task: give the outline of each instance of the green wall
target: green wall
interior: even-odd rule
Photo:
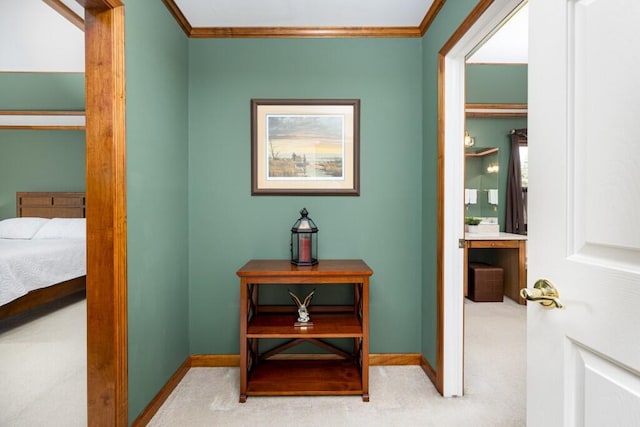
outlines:
[[[421,197],[422,108],[421,83],[421,39],[339,39],[317,40],[281,39],[191,39],[189,43],[189,165],[190,325],[191,353],[222,354],[239,352],[239,280],[234,272],[251,258],[289,258],[290,229],[304,206],[319,228],[319,258],[363,258],[375,272],[371,281],[370,350],[375,353],[415,353],[420,351]],[[361,98],[361,197],[320,197],[250,196],[250,102],[250,98]],[[283,290],[283,303],[291,304]]]
[[[422,81],[423,116],[422,125],[423,155],[421,161],[423,186],[422,193],[422,216],[423,226],[421,254],[422,269],[421,318],[415,319],[422,324],[421,345],[421,352],[433,368],[437,367],[437,229],[437,181],[438,177],[437,162],[438,151],[437,147],[438,125],[438,52],[477,3],[477,0],[458,0],[446,2],[422,39],[422,62],[423,66]]]
[[[126,50],[127,178],[128,256],[129,421],[135,419],[186,359],[189,355],[188,332],[188,232],[187,226],[188,194],[187,179],[188,131],[187,38],[162,3],[155,0],[127,1],[126,10]]]
[[[14,130],[0,129],[0,219],[16,216],[16,191],[85,191],[85,131],[78,131],[58,130],[54,131],[34,130]]]
[[[527,103],[527,94],[528,66],[525,64],[467,64],[465,72],[466,84],[466,103]]]
[[[0,109],[5,110],[84,110],[85,100],[85,90],[84,73],[23,73],[1,72],[0,77]]]
[[[0,219],[16,216],[15,195],[16,191],[85,191],[85,132],[64,130],[16,130],[0,129]],[[2,72],[0,76],[0,110],[84,110],[84,73],[20,73]]]

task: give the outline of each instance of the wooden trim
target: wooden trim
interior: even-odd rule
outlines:
[[[439,51],[444,57],[468,31],[480,17],[489,7],[495,0],[480,0],[476,6],[452,35]]]
[[[438,199],[437,210],[437,219],[438,223],[437,238],[437,321],[436,367],[434,384],[439,393],[443,395],[444,349],[444,215],[445,161],[445,143],[444,139],[445,111],[445,86],[444,81],[445,61],[445,57],[441,52],[438,56],[438,129],[437,144],[438,148],[437,163],[438,174],[437,183],[437,195]]]
[[[158,393],[133,422],[131,427],[146,426],[178,385],[187,373],[192,365],[191,364],[191,359],[189,356],[171,377]]]
[[[386,38],[405,37],[410,38],[423,36],[436,17],[446,0],[435,0],[430,7],[422,21],[417,27],[408,26],[392,27],[270,27],[192,27],[174,0],[162,0],[165,5],[183,30],[190,38]]]
[[[466,118],[527,118],[529,113],[525,112],[467,112],[465,115]]]
[[[86,9],[94,9],[94,11],[103,12],[109,9],[114,9],[125,5],[121,0],[76,0],[77,3],[81,5]]]
[[[187,36],[190,36],[193,30],[193,28],[184,15],[180,9],[176,4],[174,0],[162,0],[164,4]]]
[[[406,37],[420,37],[420,30],[416,27],[196,27],[188,34],[192,38],[383,38]]]
[[[420,360],[420,366],[432,383],[436,384],[437,380],[437,374],[436,372],[427,360],[423,357],[421,357]]]
[[[465,114],[467,118],[520,118],[528,116],[528,104],[514,103],[495,104],[473,103],[467,103],[465,106]]]
[[[85,34],[86,144],[87,244],[87,326],[88,426],[128,426],[127,293],[125,134],[124,8],[119,0],[78,0],[85,8]]]
[[[434,384],[441,395],[444,391],[444,380],[443,376],[444,368],[444,232],[445,222],[444,218],[445,184],[445,101],[446,97],[445,88],[445,57],[450,51],[488,8],[495,0],[480,0],[476,6],[442,47],[438,54],[438,132],[437,139],[438,151],[437,162],[438,174],[437,195],[438,199],[437,216],[438,227],[437,236],[437,341],[436,350],[437,358],[435,374],[432,367],[425,371],[430,378],[434,377]]]
[[[189,359],[191,367],[240,367],[240,358],[238,354],[228,354],[226,355],[191,355]]]
[[[386,353],[382,354],[369,354],[369,362],[370,366],[399,366],[420,365],[420,361],[422,357],[419,353],[399,354]]]
[[[52,8],[74,25],[81,30],[84,31],[84,19],[67,6],[60,0],[43,0],[43,2]]]
[[[420,35],[423,36],[426,32],[435,19],[437,15],[447,0],[434,0],[422,21],[418,27],[420,31]]]

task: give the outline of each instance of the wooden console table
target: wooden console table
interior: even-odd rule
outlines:
[[[368,387],[369,357],[369,277],[374,273],[363,260],[322,260],[314,266],[298,266],[291,264],[289,260],[251,260],[237,271],[240,281],[240,402],[245,402],[248,395],[361,395],[364,402],[369,401]],[[284,306],[261,305],[258,300],[258,286],[265,285],[312,284],[320,291],[325,285],[340,284],[353,285],[354,299],[353,305],[331,305],[319,306],[311,304],[310,311],[312,326],[296,327],[297,309],[294,305]],[[279,353],[303,342],[312,342],[331,353],[321,355],[310,354],[296,355]],[[322,340],[329,338],[345,338],[353,340],[354,348],[352,353],[340,349]],[[268,338],[289,339],[284,344],[265,352],[260,353],[259,340]]]
[[[504,282],[505,286],[504,295],[521,304],[525,304],[525,300],[521,298],[519,293],[521,288],[526,288],[527,284],[526,265],[526,244],[527,236],[502,232],[497,236],[488,236],[477,234],[465,234],[465,267],[464,272],[465,282],[465,296],[467,296],[468,272],[468,265],[470,256],[469,251],[473,249],[496,249],[494,256],[495,260],[495,265],[502,267],[504,271]]]

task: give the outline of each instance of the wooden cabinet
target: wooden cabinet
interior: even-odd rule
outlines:
[[[314,266],[296,266],[285,260],[251,260],[237,271],[240,281],[240,402],[245,402],[248,395],[361,395],[364,402],[368,401],[369,333],[369,279],[373,272],[363,260],[322,260]],[[297,318],[297,307],[293,304],[285,306],[260,304],[258,288],[262,285],[290,285],[295,284],[312,284],[319,294],[325,286],[341,284],[353,287],[353,304],[341,305],[310,305],[309,310],[312,326],[293,326]],[[324,354],[288,354],[281,353],[303,342],[310,342],[326,350]],[[326,341],[332,338],[352,340],[354,350],[344,350]],[[278,339],[285,342],[266,351],[260,349],[260,341],[266,339]]]
[[[520,290],[527,287],[526,248],[526,242],[527,236],[508,233],[500,233],[499,236],[487,236],[468,234],[465,237],[465,267],[464,271],[465,281],[465,297],[468,293],[468,263],[474,261],[471,256],[470,252],[476,249],[492,251],[493,264],[504,268],[504,294],[521,305],[527,302],[519,296]]]

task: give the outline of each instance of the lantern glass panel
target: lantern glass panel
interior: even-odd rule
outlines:
[[[308,212],[304,209],[300,212],[302,217],[297,220],[291,230],[291,263],[298,265],[312,265],[317,263],[317,228],[315,224],[311,219],[307,217]]]

